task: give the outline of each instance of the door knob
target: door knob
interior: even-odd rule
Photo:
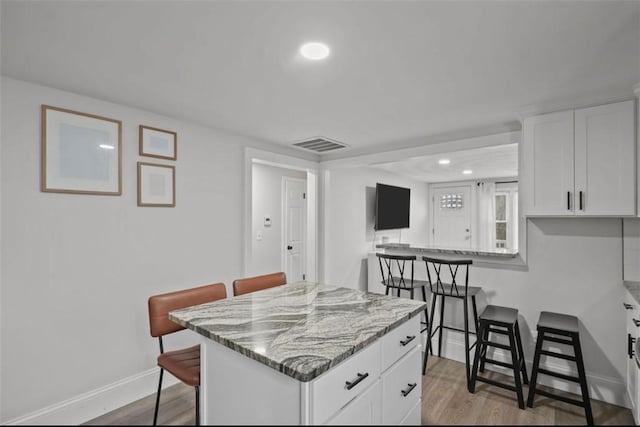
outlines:
[[[290,245],[288,245],[287,248],[287,250],[291,250],[294,248]]]

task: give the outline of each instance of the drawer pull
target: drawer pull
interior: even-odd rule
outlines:
[[[640,327],[640,320],[633,318],[632,320],[636,327]]]
[[[368,373],[360,374],[362,373],[357,373],[358,378],[353,381],[346,381],[346,390],[350,390],[370,375]]]
[[[401,393],[403,397],[405,397],[410,394],[417,385],[417,383],[412,383],[414,384],[408,384],[408,388],[406,390],[402,390]]]
[[[405,341],[401,340],[400,342],[402,346],[406,346],[407,345],[417,337],[414,335],[412,336],[407,336]]]
[[[623,305],[626,310],[630,310],[634,308],[633,307],[632,305],[627,303],[623,303]]]

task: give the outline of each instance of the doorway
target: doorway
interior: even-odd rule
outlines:
[[[244,246],[244,268],[243,277],[249,277],[281,271],[285,271],[289,284],[300,280],[317,281],[317,227],[318,163],[247,147],[245,151],[245,211]]]
[[[463,186],[455,186],[434,188],[432,195],[433,219],[433,244],[439,246],[446,247],[469,248],[471,247],[472,236],[471,231],[471,187],[467,185]]]

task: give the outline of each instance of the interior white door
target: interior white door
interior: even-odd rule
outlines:
[[[635,183],[633,178],[635,173],[634,100],[575,110],[575,208],[576,215],[635,215]]]
[[[283,240],[284,244],[284,269],[289,283],[306,279],[305,268],[305,263],[306,197],[306,182],[303,180],[284,177],[284,193],[283,197],[284,205],[284,219],[283,224],[284,236]]]
[[[433,230],[434,244],[438,246],[448,247],[467,248],[471,247],[471,186],[453,186],[437,188],[433,191]]]

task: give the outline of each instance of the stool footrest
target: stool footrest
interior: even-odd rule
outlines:
[[[560,338],[548,336],[544,336],[543,338],[545,341],[549,341],[553,342],[567,345],[572,346],[573,344],[573,342],[571,340]]]
[[[478,381],[484,382],[489,384],[492,385],[506,389],[511,391],[516,392],[516,387],[512,385],[500,382],[487,378],[478,376],[476,379]]]
[[[541,395],[550,398],[562,401],[566,403],[582,407],[585,407],[584,402],[574,399],[548,392],[543,390],[535,389],[534,391],[536,395]]]
[[[489,346],[500,348],[506,350],[511,350],[511,347],[508,345],[498,343],[489,341],[486,341],[486,344]]]
[[[579,378],[563,374],[547,370],[548,369],[539,368],[537,373],[545,374],[551,376],[578,383],[580,383],[580,379]]]
[[[513,367],[513,365],[508,363],[491,359],[487,358],[485,358],[482,360],[486,363],[488,363],[512,369]]]
[[[494,333],[496,333],[504,335],[508,335],[510,333],[506,330],[493,328],[491,326],[489,329],[489,332]]]
[[[544,350],[540,350],[540,354],[553,357],[560,358],[567,360],[576,362],[577,360],[575,356],[567,355],[555,352]]]

